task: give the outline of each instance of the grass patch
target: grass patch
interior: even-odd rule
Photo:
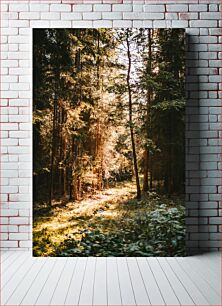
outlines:
[[[77,202],[71,202],[66,205],[55,205],[53,212],[49,209],[49,217],[46,212],[43,218],[37,214],[34,220],[33,235],[33,252],[34,256],[137,256],[181,256],[185,255],[185,217],[184,200],[177,197],[173,198],[168,198],[152,192],[145,194],[140,202],[135,199],[135,190],[132,184],[127,183],[126,185],[117,188],[113,188],[112,192],[106,191],[100,197],[99,195],[93,199],[88,199]]]

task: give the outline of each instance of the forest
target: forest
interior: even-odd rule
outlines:
[[[126,28],[122,29],[33,29],[33,256],[40,256],[183,256],[185,252],[185,118],[185,35],[184,29],[143,29]]]

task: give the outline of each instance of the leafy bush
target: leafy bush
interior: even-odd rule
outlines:
[[[80,238],[78,239],[70,235],[56,250],[52,256],[137,256],[181,256],[185,255],[185,228],[184,223],[185,215],[185,211],[182,206],[176,207],[171,207],[165,204],[161,204],[158,208],[144,213],[139,212],[135,214],[134,218],[127,218],[122,221],[120,231],[103,233],[101,230],[85,230],[78,232]]]

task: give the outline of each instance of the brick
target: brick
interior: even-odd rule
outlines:
[[[148,20],[143,20],[142,22],[142,26],[145,28],[151,28],[152,26],[152,21]]]
[[[207,227],[205,226],[199,226],[199,232],[216,232],[217,230],[217,226],[212,225],[208,226]]]
[[[184,12],[186,13],[179,13],[179,19],[184,20],[191,20],[198,19],[198,13],[190,13]]]
[[[29,21],[27,20],[9,20],[9,27],[29,27]]]
[[[209,63],[209,67],[216,67],[220,68],[221,66],[221,60],[210,60]]]
[[[24,147],[20,146],[11,146],[13,147],[8,147],[8,152],[12,154],[22,154],[27,153],[27,155],[30,151],[30,148],[28,147],[22,146]]]
[[[207,11],[207,4],[189,4],[189,11],[191,12],[193,11],[198,12],[202,12]]]
[[[132,21],[128,20],[114,20],[113,23],[113,27],[120,28],[128,28],[132,27]]]
[[[16,241],[1,241],[0,243],[0,247],[3,248],[9,248],[13,247],[17,248],[18,246],[18,242]]]
[[[9,115],[9,121],[12,122],[29,122],[29,120],[30,120],[28,116],[24,115]]]
[[[133,20],[133,27],[138,28],[142,28],[143,26],[143,21],[141,20]],[[150,27],[152,27],[152,21],[148,21],[150,22]]]
[[[67,4],[51,4],[50,7],[50,11],[59,12],[66,12],[71,11],[71,5]]]
[[[25,217],[10,217],[9,219],[9,223],[11,224],[15,224],[22,225],[29,224],[29,219]]]
[[[71,21],[66,21],[68,20],[64,21],[56,21],[58,20],[54,21],[55,20],[51,21],[50,22],[50,27],[55,28],[71,28]]]
[[[80,12],[90,12],[94,9],[93,8],[92,4],[77,4],[73,6],[73,11]]]
[[[73,12],[71,13],[61,13],[61,19],[64,20],[80,20],[82,19],[82,15],[81,13]],[[56,19],[58,19],[57,17]]]
[[[28,234],[26,233],[10,233],[9,236],[9,240],[28,240]]]
[[[28,4],[24,4],[20,3],[22,4],[9,4],[9,12],[19,12],[26,11],[26,13],[29,9],[29,5]]]
[[[217,202],[213,202],[207,201],[209,202],[202,202],[200,206],[201,209],[215,209],[215,211],[218,207],[218,203]]]
[[[171,28],[172,26],[172,21],[170,20],[154,20],[153,25],[154,28]]]
[[[221,16],[221,13],[217,12],[219,13],[213,12],[201,12],[200,15],[200,19],[211,20],[220,20]]]
[[[219,5],[217,4],[209,4],[209,11],[211,12],[215,12],[219,11]]]
[[[58,12],[43,12],[45,13],[41,13],[41,19],[44,20],[59,20],[60,18],[60,13]],[[63,14],[65,14],[64,12]],[[67,14],[69,14],[68,12]],[[63,19],[62,17],[61,19]]]
[[[221,241],[222,236],[221,233],[210,233],[210,240],[213,241],[211,240],[216,240]]]
[[[191,20],[190,23],[190,27],[207,28],[217,27],[217,21],[215,20]]]
[[[155,12],[159,13],[161,12],[165,12],[165,8],[164,5],[160,5],[156,4],[158,5],[146,5],[142,6],[144,7],[144,12]]]
[[[19,247],[22,248],[31,248],[32,246],[31,241],[19,241]]]
[[[219,241],[200,241],[199,244],[200,249],[202,247],[213,248],[213,247],[217,248],[221,247],[221,242]]]
[[[16,123],[5,123],[1,125],[1,130],[5,131],[3,130],[10,130],[8,131],[13,130],[18,130],[18,124]]]
[[[102,17],[102,16],[101,12],[85,12],[87,13],[83,13],[83,19],[90,20],[94,20],[101,19]],[[109,13],[105,13],[103,14],[107,14]]]
[[[2,164],[1,170],[2,169],[7,170],[11,170],[18,169],[18,164],[16,163],[6,163]],[[13,140],[15,140],[14,138]]]
[[[164,19],[164,14],[162,13],[154,13],[144,12],[140,13],[136,12],[123,12],[123,19],[152,19],[156,20],[159,19]]]
[[[28,217],[30,215],[29,210],[30,209],[20,209],[19,212],[19,216],[22,217]]]
[[[165,15],[165,19],[173,20],[177,20],[178,18],[178,13],[166,13]]]
[[[191,240],[197,240],[199,241],[204,240],[208,240],[209,238],[209,234],[207,233],[195,233],[191,234]]]
[[[92,21],[86,20],[82,21],[84,20],[79,20],[81,21],[72,21],[72,27],[75,28],[92,28],[93,24]]]
[[[7,217],[18,216],[18,210],[6,209],[1,209],[1,216],[3,217]],[[17,188],[14,186],[12,187],[7,187],[10,188]]]
[[[178,27],[184,28],[188,27],[188,21],[186,20],[172,20],[172,27],[175,27],[178,28],[176,27],[180,28]]]
[[[211,35],[217,35],[217,36],[221,35],[221,29],[219,28],[211,28],[213,29],[209,29],[210,36]]]
[[[49,28],[50,26],[50,22],[47,20],[31,20],[30,23],[30,27],[33,28]]]
[[[30,128],[30,124],[28,123],[19,123],[19,129],[22,130],[28,130],[29,132]]]
[[[102,13],[102,19],[110,19],[115,20],[122,19],[122,13],[120,12],[106,12]]]
[[[30,69],[28,68],[10,68],[9,70],[9,74],[12,75],[29,75],[30,73]]]
[[[8,178],[6,177],[10,178],[14,177],[18,177],[18,171],[14,170],[2,170],[1,173],[2,171],[2,175],[3,179],[4,177]]]
[[[98,12],[107,12],[111,11],[111,4],[94,4],[93,7],[93,11]]]
[[[200,36],[200,43],[213,44],[217,43],[217,37],[215,36]],[[209,44],[208,47],[209,49]]]
[[[112,11],[123,12],[128,12],[132,11],[132,5],[130,4],[113,4],[112,7]]]
[[[11,107],[18,106],[29,106],[29,100],[27,99],[12,99],[14,100],[9,100],[9,106],[13,106]]]
[[[93,23],[93,27],[96,28],[112,28],[112,21],[110,20],[94,20]]]
[[[36,12],[21,12],[23,13],[19,13],[19,19],[29,19],[27,20],[32,19],[40,19],[40,13]]]
[[[206,210],[201,209],[199,212],[199,216],[214,217],[218,215],[218,213],[216,209],[204,209]]]
[[[30,232],[30,227],[28,226],[19,226],[19,232],[26,233],[26,232]]]
[[[188,5],[183,4],[185,5],[173,4],[171,5],[166,5],[166,11],[169,12],[188,12]]]
[[[49,10],[49,4],[41,3],[42,4],[34,3],[30,3],[29,6],[31,13],[32,11],[37,12],[48,12]]]

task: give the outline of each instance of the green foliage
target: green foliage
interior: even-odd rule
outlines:
[[[37,222],[34,226],[34,255],[39,256],[167,256],[184,255],[184,209],[179,198],[184,192],[184,156],[185,108],[184,75],[185,70],[184,47],[184,30],[170,29],[35,29],[33,37],[33,72],[34,85],[33,108],[33,174],[34,208]],[[74,209],[85,200],[109,191],[121,182],[137,184],[137,197],[140,198],[140,183],[143,175],[143,194],[141,201],[134,199],[135,194],[129,191],[116,200],[84,210],[84,206]],[[59,207],[70,203],[73,210],[64,213],[67,227],[60,224]],[[147,189],[156,191],[147,193]]]
[[[113,229],[109,227],[111,223],[107,222],[103,217],[96,217],[97,222],[90,222],[89,216],[85,216],[88,227],[85,229],[75,231],[64,237],[64,241],[60,244],[53,243],[47,232],[43,230],[40,236],[38,232],[34,238],[34,255],[38,256],[43,253],[49,248],[54,250],[48,255],[53,256],[68,256],[73,257],[78,256],[82,257],[87,256],[185,256],[185,210],[180,199],[170,199],[166,197],[160,196],[154,192],[151,192],[139,202],[134,199],[125,203],[125,208],[128,212],[126,216],[115,221]],[[102,209],[109,209],[109,205],[106,206]],[[105,227],[98,226],[101,222]],[[84,216],[78,219],[83,220]]]

